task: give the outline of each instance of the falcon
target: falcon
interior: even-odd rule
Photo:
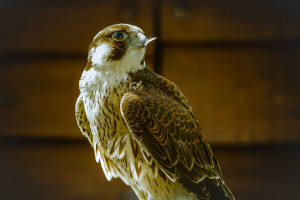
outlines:
[[[176,85],[172,82],[150,70],[145,63],[145,53],[148,43],[156,39],[146,37],[141,29],[135,26],[127,24],[117,24],[105,28],[95,36],[88,50],[88,60],[79,82],[80,95],[77,100],[75,110],[77,123],[82,133],[86,136],[94,151],[96,161],[101,164],[105,175],[108,180],[119,177],[132,188],[140,200],[171,200],[175,199],[184,200],[234,200],[233,195],[224,183],[219,165],[202,133],[197,120],[188,101]]]

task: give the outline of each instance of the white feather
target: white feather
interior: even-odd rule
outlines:
[[[137,71],[145,67],[141,62],[144,57],[145,52],[145,48],[140,48],[129,46],[125,55],[123,55],[122,59],[115,61],[111,61],[107,59],[109,54],[110,54],[111,48],[108,43],[102,43],[97,47],[91,49],[89,53],[89,57],[91,57],[93,67],[87,71],[85,69],[83,72],[79,83],[79,87],[82,93],[88,93],[85,95],[89,96],[91,92],[99,91],[100,90],[102,97],[107,95],[106,92],[110,93],[113,89],[120,85],[120,83],[125,81],[128,79],[128,75]]]
[[[98,47],[94,48],[91,48],[90,53],[89,51],[89,56],[91,56],[91,60],[93,65],[101,65],[105,64],[105,60],[109,54],[111,50],[110,47],[110,45],[106,43],[101,43]]]

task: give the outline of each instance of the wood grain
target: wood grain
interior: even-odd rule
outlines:
[[[162,11],[162,36],[164,41],[169,42],[190,42],[223,41],[240,42],[238,41],[289,40],[300,40],[300,28],[299,24],[300,12],[300,2],[295,0],[281,1],[266,0],[242,1],[235,0],[223,1],[176,1],[168,0],[163,2]],[[176,2],[181,2],[181,4],[176,4]]]
[[[137,1],[137,12],[131,13],[132,8],[125,1],[115,0],[106,1],[102,0],[98,1],[89,0],[85,1],[71,0],[57,1],[59,0],[49,1],[42,1],[30,0],[26,1],[16,0],[6,0],[1,2],[0,13],[0,22],[1,30],[0,34],[1,42],[0,51],[62,51],[79,52],[85,55],[88,46],[96,33],[109,25],[123,22],[135,24],[143,29],[147,34],[151,35],[152,31],[151,14],[151,1]],[[129,15],[134,14],[131,19]]]
[[[191,103],[207,138],[212,143],[245,143],[271,141],[287,141],[300,140],[300,123],[299,58],[300,27],[298,20],[300,16],[300,1],[290,0],[284,2],[267,0],[263,1],[245,1],[230,0],[225,2],[203,1],[168,1],[162,1],[161,20],[161,50],[163,61],[163,73],[180,87]],[[154,0],[123,1],[119,0],[103,1],[57,1],[42,1],[30,0],[25,2],[18,0],[3,0],[0,7],[1,42],[0,51],[0,136],[56,137],[67,138],[82,138],[74,118],[74,106],[78,93],[78,81],[85,63],[88,46],[95,34],[105,26],[121,22],[127,22],[140,26],[148,36],[153,36],[152,26],[159,21],[153,21]],[[148,52],[148,63],[152,66],[152,59],[155,43],[152,43]]]
[[[85,65],[85,60],[80,59],[68,60],[47,60],[12,62],[6,63],[4,67],[0,68],[0,88],[1,94],[0,133],[3,135],[18,135],[59,137],[81,137],[80,131],[77,128],[74,111],[76,99],[79,93],[78,82]]]
[[[163,70],[164,68],[164,75],[178,85],[189,100],[199,120],[205,134],[208,140],[214,142],[252,142],[275,141],[291,141],[300,139],[300,94],[299,85],[300,63],[298,57],[300,52],[299,49],[291,49],[227,48],[222,49],[176,48],[167,48],[165,52]]]
[[[300,52],[296,49],[258,49],[238,48],[218,49],[169,48],[165,50],[164,73],[167,78],[175,82],[182,90],[191,103],[206,137],[211,143],[229,143],[275,141],[291,141],[300,139],[300,119],[299,108],[300,110],[299,72],[299,61],[297,57]],[[75,59],[29,60],[25,61],[3,62],[0,71],[1,76],[0,83],[0,105],[1,109],[0,116],[0,135],[22,135],[42,137],[58,137],[83,138],[77,127],[74,115],[74,106],[78,93],[78,81],[85,64],[85,59]],[[151,63],[149,58],[146,62]]]
[[[136,1],[136,8],[130,4],[122,4],[122,0],[100,1],[95,1],[89,0],[84,2],[67,0],[63,1],[40,1],[30,0],[25,2],[18,0],[7,0],[2,2],[0,9],[1,41],[0,51],[60,51],[79,52],[84,54],[91,40],[98,31],[109,25],[122,22],[130,23],[138,26],[142,28],[148,36],[154,36],[152,28],[153,21],[152,10],[153,0],[140,1]],[[190,1],[185,17],[176,17],[176,9],[180,8],[174,3],[175,1],[168,0],[162,2],[162,19],[161,24],[162,38],[164,42],[185,42],[230,41],[234,42],[245,41],[282,40],[295,41],[299,41],[300,29],[298,23],[300,7],[298,1],[289,0],[284,3],[270,0],[262,1],[242,1],[233,0],[224,2],[198,1]]]
[[[52,59],[43,58],[35,60],[30,59],[26,60],[5,61],[1,62],[0,73],[0,136],[17,136],[61,138],[80,138],[85,139],[77,126],[75,118],[75,103],[79,94],[79,81],[82,72],[86,64],[86,58],[62,59],[64,58]],[[152,58],[146,58],[146,62],[151,66]]]
[[[88,143],[81,143],[75,142],[74,144],[54,143],[41,142],[40,144],[31,143],[27,144],[17,143],[17,145],[1,145],[0,156],[2,163],[1,167],[0,198],[8,200],[19,199],[29,200],[40,199],[50,200],[57,199],[68,199],[76,200],[85,199],[90,200],[95,199],[101,199],[120,200],[121,194],[130,189],[119,179],[115,179],[110,182],[107,181],[101,168],[101,165],[95,162],[93,152]]]
[[[49,200],[56,199],[75,200],[79,199],[92,200],[107,199],[112,200],[132,200],[120,197],[129,192],[129,188],[119,179],[113,179],[110,183],[106,180],[99,164],[96,163],[92,150],[87,142],[71,141],[63,140],[65,141],[9,140],[0,140],[0,157],[1,161],[0,170],[0,199],[13,200],[17,199],[32,200],[42,199]],[[237,146],[236,147],[214,146],[212,148],[222,167],[223,175],[227,184],[231,189],[236,199],[251,200],[256,199],[260,200],[267,199],[279,200],[284,199],[297,199],[300,174],[299,173],[300,162],[296,158],[300,152],[299,146],[289,144],[287,145]]]

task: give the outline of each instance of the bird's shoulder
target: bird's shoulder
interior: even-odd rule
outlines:
[[[180,90],[178,86],[173,82],[157,74],[147,67],[145,67],[145,68],[134,73],[130,74],[132,81],[130,82],[135,83],[142,83],[140,84],[143,87],[139,87],[140,90],[144,90],[151,94],[152,93],[159,92],[163,92],[163,94],[168,96],[173,99],[179,103],[183,106],[191,111],[192,109],[187,99],[184,95]]]

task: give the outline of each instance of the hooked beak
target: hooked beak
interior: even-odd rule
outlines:
[[[147,44],[156,39],[156,37],[147,38],[146,36],[141,33],[137,33],[139,34],[133,34],[131,37],[131,41],[130,45],[138,47],[145,47]]]

